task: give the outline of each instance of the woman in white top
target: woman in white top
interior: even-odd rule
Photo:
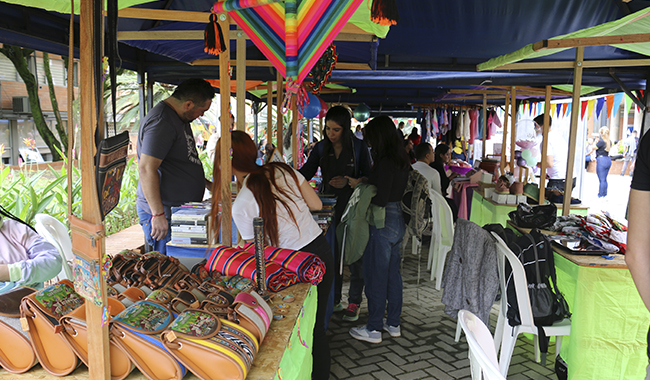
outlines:
[[[232,216],[243,240],[249,242],[253,240],[253,218],[262,216],[264,223],[264,231],[266,244],[273,246],[298,250],[315,254],[325,263],[326,269],[323,279],[318,286],[318,306],[314,333],[313,364],[312,379],[328,379],[330,370],[330,356],[328,343],[325,336],[324,315],[333,277],[333,260],[331,249],[320,228],[311,215],[310,210],[319,210],[323,207],[320,199],[301,174],[283,162],[271,162],[262,166],[256,165],[257,149],[254,142],[244,131],[231,131],[232,148],[231,153],[232,172],[241,188],[232,208]],[[214,166],[213,199],[213,216],[217,213],[221,195],[220,172],[220,158],[221,140],[217,143]]]

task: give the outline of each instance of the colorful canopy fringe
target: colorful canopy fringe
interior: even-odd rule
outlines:
[[[257,273],[254,254],[238,249],[224,246],[214,249],[204,267],[211,272],[216,271],[222,274],[231,276],[238,274],[246,278],[256,281]],[[266,261],[266,284],[269,291],[276,292],[295,284],[300,281],[298,275],[284,268],[280,264],[270,261]]]
[[[325,271],[325,263],[317,256],[310,253],[294,250],[267,246],[264,250],[264,254],[267,261],[271,261],[280,264],[286,269],[291,271],[297,274],[301,282],[308,282],[317,285],[321,282]],[[255,248],[254,244],[250,243],[244,249],[254,255]]]
[[[281,74],[289,81],[301,83],[314,65],[357,9],[363,0],[228,0],[214,4],[213,11],[217,13],[227,12]]]

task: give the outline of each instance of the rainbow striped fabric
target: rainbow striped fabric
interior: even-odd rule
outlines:
[[[281,74],[289,81],[302,82],[311,69],[360,5],[363,0],[227,0],[213,4],[213,11],[217,13],[227,12]]]

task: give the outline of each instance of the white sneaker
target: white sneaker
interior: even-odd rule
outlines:
[[[387,323],[386,319],[384,317],[383,322],[383,330],[389,333],[390,336],[396,338],[401,336],[401,330],[400,326],[389,326]]]
[[[382,339],[381,332],[376,330],[370,331],[367,329],[366,325],[362,325],[364,326],[354,327],[349,330],[349,334],[354,338],[358,340],[365,341],[371,343],[381,343]]]

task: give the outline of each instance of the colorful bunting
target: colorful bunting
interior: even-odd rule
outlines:
[[[618,112],[619,109],[624,96],[623,95],[625,94],[621,93],[616,93],[614,96],[614,101],[613,110],[614,112]]]
[[[601,115],[601,113],[606,101],[605,98],[598,98],[596,102],[596,119],[598,119]]]
[[[570,107],[568,106],[572,103],[568,102],[570,103],[564,103],[562,109],[562,117],[565,117],[567,114],[567,109]]]
[[[587,107],[588,103],[588,101],[582,101],[581,104],[581,120],[585,118],[584,117]]]
[[[607,118],[608,118],[612,115],[612,111],[614,108],[614,95],[612,94],[606,96],[607,114]]]
[[[589,100],[588,101],[588,108],[587,115],[588,113],[588,118],[592,117],[595,104],[595,99],[591,99]]]
[[[562,108],[562,104],[558,104],[557,107],[556,114],[556,118],[559,118],[561,113]]]
[[[557,104],[553,103],[552,105],[551,103],[550,114],[551,116],[555,114],[557,106]]]

